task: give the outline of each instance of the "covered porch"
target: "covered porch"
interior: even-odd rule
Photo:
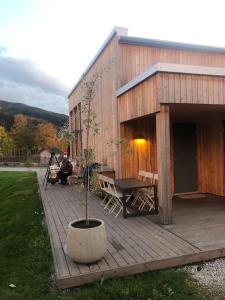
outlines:
[[[172,224],[172,194],[196,191],[224,196],[225,192],[224,185],[224,128],[225,104],[225,73],[224,68],[205,67],[201,66],[163,63],[159,62],[117,90],[121,136],[128,139],[128,144],[132,143],[129,138],[129,134],[135,139],[134,133],[138,130],[147,137],[145,145],[150,145],[151,153],[142,149],[141,153],[146,153],[146,158],[140,154],[141,159],[151,161],[145,167],[156,169],[159,176],[158,186],[159,196],[159,207],[162,224]],[[122,150],[121,160],[122,170],[129,160]],[[151,127],[145,126],[145,122],[151,122]]]
[[[120,127],[121,137],[127,141],[122,147],[121,155],[122,177],[137,177],[139,170],[143,170],[159,174],[159,184],[158,182],[160,216],[162,224],[172,224],[174,211],[172,205],[172,196],[187,193],[204,193],[222,196],[225,196],[224,161],[224,131],[225,109],[225,105],[181,104],[176,104],[160,104],[158,113],[122,122]]]

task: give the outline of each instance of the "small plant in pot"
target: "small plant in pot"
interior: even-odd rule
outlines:
[[[67,240],[68,253],[71,259],[79,263],[92,263],[98,261],[105,255],[107,248],[107,241],[104,221],[93,218],[89,218],[90,183],[91,179],[91,173],[94,160],[94,154],[90,144],[90,134],[98,134],[98,124],[96,121],[96,113],[92,110],[91,105],[94,96],[96,84],[100,74],[96,74],[90,81],[83,82],[82,89],[83,92],[82,99],[83,132],[85,135],[86,148],[80,159],[80,160],[84,167],[84,172],[83,181],[85,189],[85,218],[82,219],[71,221],[68,227]]]

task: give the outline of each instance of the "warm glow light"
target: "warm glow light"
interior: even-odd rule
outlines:
[[[135,141],[138,145],[141,145],[145,143],[145,139],[142,137],[137,137],[136,136]]]

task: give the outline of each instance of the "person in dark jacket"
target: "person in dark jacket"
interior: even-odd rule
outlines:
[[[72,175],[72,169],[73,169],[72,165],[68,159],[66,158],[64,158],[62,162],[62,164],[58,173],[58,176],[61,181],[60,183],[64,185],[67,183],[67,177],[71,175]]]

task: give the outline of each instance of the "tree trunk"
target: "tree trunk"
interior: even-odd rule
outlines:
[[[87,163],[85,163],[87,170],[86,193],[85,206],[86,204],[85,215],[86,223],[88,226],[89,222],[88,208],[89,202],[89,168],[89,143],[90,125],[90,116],[91,104],[91,100],[87,100],[89,101],[88,105],[87,122],[88,122],[87,125],[86,142],[86,147],[87,151],[85,161]]]

